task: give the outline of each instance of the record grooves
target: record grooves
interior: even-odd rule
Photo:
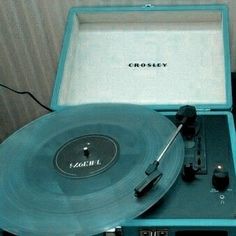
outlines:
[[[176,128],[174,124],[165,117],[154,111],[141,106],[124,104],[98,104],[96,105],[83,105],[54,112],[35,120],[12,135],[0,147],[0,161],[1,165],[0,178],[0,212],[5,212],[0,217],[0,227],[10,232],[20,235],[24,234],[37,235],[65,235],[69,234],[90,235],[102,232],[127,220],[136,217],[145,211],[158,201],[169,189],[175,181],[183,164],[184,150],[182,138],[179,134],[172,146],[168,151],[164,159],[160,162],[159,169],[163,175],[158,185],[153,187],[144,198],[135,198],[134,189],[145,177],[145,171],[149,164],[153,162]],[[62,169],[63,173],[55,167],[57,165]]]

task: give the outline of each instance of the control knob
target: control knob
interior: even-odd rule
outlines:
[[[213,172],[212,180],[212,184],[215,188],[216,190],[223,191],[228,187],[229,183],[229,175],[228,171],[225,170],[222,165],[218,165]]]

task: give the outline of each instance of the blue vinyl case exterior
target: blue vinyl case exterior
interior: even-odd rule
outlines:
[[[230,111],[232,106],[231,83],[230,56],[228,24],[228,7],[225,5],[190,5],[162,6],[144,5],[146,6],[102,7],[83,7],[79,8],[75,7],[69,10],[66,28],[57,71],[51,103],[51,107],[56,110],[63,109],[63,106],[58,105],[58,100],[60,88],[63,78],[63,72],[69,45],[73,24],[73,19],[75,14],[86,13],[98,13],[125,12],[148,11],[199,11],[199,15],[203,11],[209,10],[214,11],[218,11],[222,13],[223,34],[224,50],[225,74],[226,94],[227,96],[225,104],[204,104],[197,105],[197,109],[201,115],[226,115],[228,120],[233,157],[234,166],[236,166],[236,137],[233,117]],[[175,228],[182,229],[208,229],[227,230],[228,236],[232,236],[236,235],[236,219],[160,219],[134,219],[121,225],[128,229],[127,230],[125,235],[137,235],[137,228],[142,227],[156,227],[165,229],[169,228],[169,236],[173,236]],[[174,114],[173,110],[177,110],[179,106],[173,105],[160,105],[156,104],[155,106],[150,106],[152,109],[164,111],[163,114],[167,115]]]

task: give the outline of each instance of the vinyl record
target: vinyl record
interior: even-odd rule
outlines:
[[[159,164],[159,168],[163,175],[159,183],[144,196],[140,198],[134,197],[134,189],[145,177],[145,171],[148,165],[153,162],[166,144],[169,138],[176,128],[167,118],[152,110],[141,106],[120,104],[100,104],[98,105],[83,105],[54,112],[35,120],[16,132],[0,145],[0,228],[19,235],[68,235],[72,234],[85,235],[91,235],[99,233],[118,225],[141,214],[159,200],[168,190],[177,178],[183,162],[184,153],[183,142],[180,134]]]

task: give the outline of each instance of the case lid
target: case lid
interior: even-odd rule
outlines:
[[[158,109],[177,109],[180,105],[187,104],[195,105],[199,109],[228,109],[232,106],[229,49],[228,22],[228,13],[226,5],[168,6],[159,6],[145,5],[147,6],[131,7],[72,8],[69,13],[53,94],[51,106],[54,110],[62,107],[90,103],[129,103],[146,105]]]

